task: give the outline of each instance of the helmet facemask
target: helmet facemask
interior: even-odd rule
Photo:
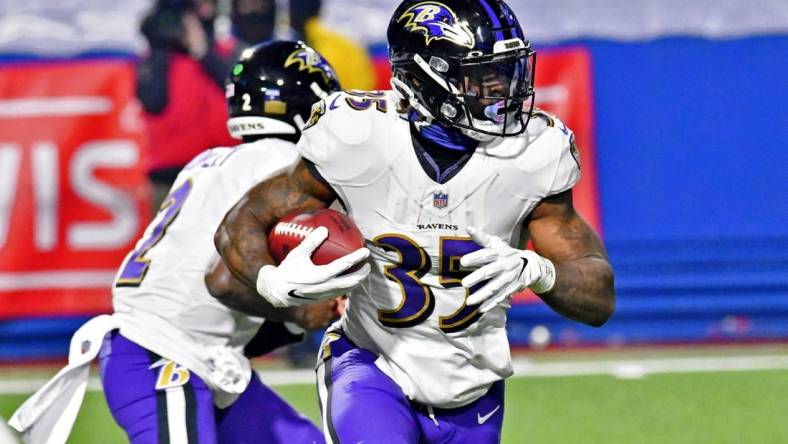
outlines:
[[[517,49],[497,52],[487,55],[471,55],[459,59],[433,56],[426,60],[417,54],[412,56],[413,63],[407,63],[404,76],[395,69],[399,83],[405,83],[413,92],[413,96],[428,110],[430,115],[420,112],[427,120],[436,120],[444,125],[457,128],[470,137],[483,141],[498,137],[509,137],[521,134],[525,131],[533,106],[534,95],[533,84],[533,75],[535,64],[535,54],[528,43],[518,39],[496,43],[496,49],[516,45]]]

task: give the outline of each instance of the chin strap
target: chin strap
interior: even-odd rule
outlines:
[[[393,89],[401,99],[406,101],[411,108],[423,119],[417,119],[414,123],[419,130],[424,127],[430,125],[434,120],[434,118],[430,111],[419,102],[410,88],[403,82],[395,77],[391,77],[390,83]]]
[[[432,125],[435,119],[428,109],[420,103],[413,92],[408,85],[395,77],[391,77],[390,83],[393,89],[401,99],[406,101],[408,104],[422,119],[413,120],[414,125],[416,126],[417,130],[421,131],[426,127]],[[480,142],[486,142],[491,140],[495,137],[467,129],[461,128],[457,129],[464,135]]]
[[[394,76],[390,80],[391,86],[401,99],[405,100],[414,111],[420,115],[423,119],[418,119],[413,122],[416,127],[419,131],[432,124],[436,120],[432,113],[423,105],[419,102],[411,88],[404,82]],[[456,87],[438,74],[432,68],[420,55],[416,54],[413,58],[414,62],[441,87],[462,101],[462,94]],[[488,142],[493,140],[498,136],[477,131],[468,128],[464,128],[456,127],[463,135],[480,142]],[[490,122],[485,122],[467,115],[463,118],[470,125],[472,120],[472,125],[482,128],[489,126],[504,126],[500,123]],[[498,118],[501,107],[500,102],[487,107],[485,114],[494,119]]]
[[[416,54],[413,58],[414,62],[428,75],[447,91],[453,95],[458,96],[462,93],[450,82],[446,79],[437,74],[432,68],[420,55]]]
[[[310,85],[310,89],[318,98],[323,99],[327,98],[329,96],[328,92],[324,91],[316,82],[312,82]]]

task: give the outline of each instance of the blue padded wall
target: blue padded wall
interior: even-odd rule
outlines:
[[[549,326],[557,343],[633,343],[788,339],[788,173],[788,143],[785,136],[788,129],[788,35],[730,40],[675,38],[636,43],[600,41],[576,42],[591,49],[594,70],[596,134],[603,224],[610,256],[617,273],[618,309],[605,328],[594,330],[563,320],[543,306],[514,308],[509,329],[514,343],[524,343],[533,324]]]

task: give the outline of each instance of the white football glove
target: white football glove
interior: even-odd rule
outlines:
[[[258,293],[275,307],[298,306],[326,299],[342,296],[366,279],[370,271],[370,264],[364,264],[361,269],[345,275],[340,274],[369,257],[370,251],[363,247],[326,265],[315,265],[311,259],[311,255],[328,236],[327,228],[321,226],[312,231],[303,241],[286,256],[279,266],[265,265],[259,271],[256,285]]]
[[[474,241],[483,248],[465,255],[461,257],[460,263],[462,267],[471,268],[480,267],[462,279],[463,288],[470,288],[485,280],[490,280],[479,289],[470,294],[467,300],[467,305],[481,304],[480,310],[483,314],[503,302],[507,302],[512,295],[527,288],[531,288],[535,293],[543,293],[551,290],[555,282],[555,268],[552,262],[532,251],[513,248],[501,239],[470,227],[466,227],[467,231]]]

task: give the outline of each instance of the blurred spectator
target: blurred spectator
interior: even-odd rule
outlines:
[[[232,34],[226,38],[219,41],[217,46],[220,52],[227,55],[229,60],[237,60],[240,56],[242,51],[246,48],[275,38],[276,12],[276,0],[231,0],[231,12]]]
[[[274,38],[274,34],[276,19],[276,2],[273,0],[232,0],[231,16],[234,33],[244,46],[251,46]]]
[[[290,24],[296,35],[323,55],[335,69],[342,85],[348,89],[370,90],[374,88],[376,81],[374,68],[369,55],[364,48],[350,39],[325,27],[319,19],[322,0],[290,0]]]
[[[145,161],[148,175],[154,186],[154,209],[163,200],[178,172],[195,155],[208,147],[234,144],[225,127],[227,117],[222,90],[227,72],[244,48],[274,38],[277,12],[275,0],[231,0],[232,39],[219,42],[215,40],[214,23],[217,13],[217,0],[156,0],[155,5],[143,21],[141,29],[149,44],[149,53],[139,63],[137,75],[137,95],[143,105],[148,141]],[[349,89],[372,89],[375,84],[375,72],[369,56],[363,48],[351,40],[324,27],[319,20],[321,2],[317,0],[290,0],[291,24],[295,35],[322,52],[335,68],[341,81]]]
[[[143,20],[141,30],[149,44],[149,53],[140,62],[137,72],[137,95],[144,108],[144,119],[146,124],[147,148],[145,160],[148,175],[154,186],[154,208],[158,206],[166,195],[179,170],[198,153],[210,147],[235,144],[225,126],[227,113],[223,91],[224,80],[230,64],[229,54],[223,57],[217,50],[214,40],[213,25],[216,14],[216,0],[157,0],[152,10]]]
[[[368,90],[374,88],[376,81],[375,72],[371,59],[364,48],[350,39],[323,26],[319,19],[321,0],[289,0],[290,23],[294,35],[288,35],[287,38],[304,40],[308,44],[324,55],[334,68],[343,86],[348,89]],[[276,38],[275,32],[277,12],[275,0],[232,0],[231,16],[234,39],[230,42],[221,42],[224,50],[238,56],[245,47]]]

